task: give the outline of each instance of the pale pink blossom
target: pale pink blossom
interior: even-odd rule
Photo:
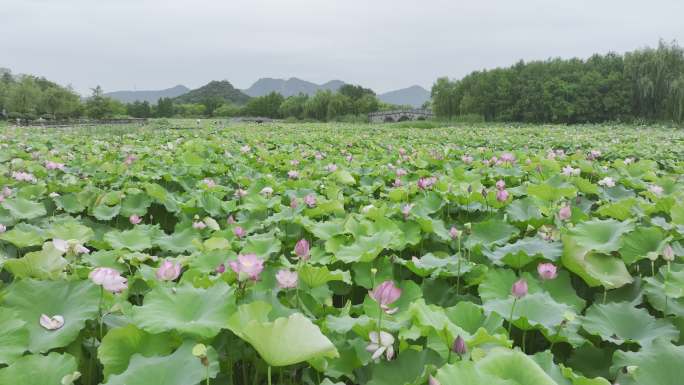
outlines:
[[[469,155],[463,155],[461,158],[462,162],[466,164],[471,164],[473,161],[473,157]]]
[[[46,169],[51,170],[55,170],[59,169],[60,170],[64,170],[65,166],[65,164],[51,161],[46,161],[45,165]]]
[[[539,275],[539,277],[543,280],[551,280],[556,278],[557,276],[557,267],[552,263],[540,263],[537,267],[537,271]]]
[[[316,196],[313,194],[307,194],[304,199],[304,203],[309,207],[311,208],[316,206],[317,202]]]
[[[403,215],[405,220],[409,218],[410,212],[414,205],[412,204],[406,204],[402,206],[401,211]]]
[[[104,289],[109,291],[115,293],[121,292],[127,288],[127,279],[121,276],[119,272],[113,269],[104,267],[98,267],[91,271],[89,275],[90,280],[97,285],[101,285]]]
[[[273,188],[269,187],[265,187],[259,192],[263,195],[267,196],[271,196],[272,195],[274,191]]]
[[[615,186],[615,182],[613,178],[609,177],[606,177],[598,181],[598,183],[600,186],[609,187],[613,187]]]
[[[451,227],[449,231],[450,236],[452,239],[456,239],[460,237],[461,236],[461,232],[455,227]]]
[[[164,260],[156,271],[156,276],[159,280],[166,281],[172,281],[178,278],[181,272],[181,266],[180,262],[173,262],[167,259],[168,260]]]
[[[202,221],[197,221],[193,222],[192,226],[194,229],[201,230],[207,227],[207,225]]]
[[[0,233],[2,233],[6,232],[7,228],[4,224],[0,224]]]
[[[239,199],[240,198],[245,196],[246,194],[247,196],[247,191],[243,189],[239,188],[235,190],[234,196]]]
[[[287,174],[289,179],[298,179],[299,177],[299,172],[295,170],[289,170]]]
[[[664,190],[663,189],[661,186],[655,185],[650,185],[648,189],[650,192],[657,196],[661,196],[662,195]]]
[[[520,279],[517,281],[512,285],[511,294],[518,299],[522,298],[528,294],[528,287],[527,283],[524,279]]]
[[[384,354],[387,360],[391,360],[394,356],[394,350],[393,345],[395,340],[393,336],[387,332],[381,331],[378,333],[377,331],[373,331],[369,333],[369,338],[371,342],[366,348],[367,352],[372,353],[372,360],[378,360]]]
[[[216,186],[216,182],[213,179],[209,178],[205,178],[201,181],[209,188],[212,188]]]
[[[380,306],[383,311],[388,314],[392,314],[396,312],[399,308],[388,308],[391,304],[398,300],[401,295],[402,290],[396,286],[393,281],[389,280],[383,282],[379,285],[372,291],[369,292],[370,298],[377,302]]]
[[[51,317],[45,314],[41,314],[39,321],[40,325],[47,330],[58,330],[64,325],[65,321],[62,315],[55,315]]]
[[[297,272],[285,269],[280,269],[276,274],[276,278],[279,288],[284,289],[288,289],[297,287],[298,283],[298,276]]]
[[[336,164],[332,163],[326,166],[327,171],[332,173],[333,172],[337,171],[337,167]]]
[[[236,226],[233,230],[234,235],[239,238],[242,238],[246,235],[246,231],[240,226]]]
[[[310,245],[308,241],[306,239],[302,238],[296,244],[294,248],[294,252],[296,256],[305,261],[309,259],[310,257]]]
[[[247,279],[258,280],[261,273],[264,267],[264,261],[260,259],[254,254],[246,254],[244,255],[238,255],[237,260],[228,262],[231,268],[237,275],[240,281],[243,281]]]
[[[508,199],[509,195],[509,193],[504,189],[499,189],[501,190],[497,190],[496,197],[496,199],[500,202],[504,202]]]
[[[504,189],[506,185],[504,180],[498,180],[495,185],[498,190],[502,190]]]
[[[569,206],[565,205],[560,208],[558,213],[559,219],[563,221],[568,220],[571,216],[572,214],[571,209]]]
[[[140,224],[142,222],[142,218],[137,215],[134,214],[129,217],[129,222],[134,225]]]

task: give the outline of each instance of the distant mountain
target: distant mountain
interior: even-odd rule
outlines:
[[[416,107],[421,107],[426,101],[430,100],[430,92],[422,87],[417,85],[415,85],[410,87],[388,92],[378,95],[378,97],[382,102],[399,105],[410,105]]]
[[[146,101],[150,103],[156,103],[161,98],[173,98],[184,94],[190,91],[190,89],[182,85],[177,85],[175,87],[163,90],[159,90],[153,91],[154,90],[138,91],[119,91],[107,93],[103,95],[125,103],[131,103],[137,101]]]
[[[289,79],[262,78],[258,80],[250,87],[242,92],[252,97],[256,97],[266,95],[272,92],[276,92],[286,97],[303,93],[309,95],[313,95],[320,90],[325,90],[336,91],[346,83],[339,80],[333,80],[320,85],[293,77]]]
[[[175,98],[173,102],[180,103],[201,103],[207,99],[217,97],[222,99],[225,101],[240,105],[245,104],[250,97],[234,87],[229,81],[224,80],[222,81],[213,81],[197,89],[188,92]]]

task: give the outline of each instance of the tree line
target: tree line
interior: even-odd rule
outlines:
[[[587,59],[551,59],[543,61],[519,62],[512,66],[490,70],[476,71],[459,80],[440,78],[434,84],[431,91],[433,112],[440,118],[453,119],[473,117],[491,121],[511,121],[541,123],[582,123],[611,121],[654,120],[683,122],[684,118],[684,50],[675,43],[666,43],[661,41],[657,47],[640,49],[622,55],[614,53],[603,55],[596,54]]]

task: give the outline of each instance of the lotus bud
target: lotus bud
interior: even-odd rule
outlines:
[[[571,209],[569,206],[565,205],[566,206],[561,207],[558,213],[559,219],[563,221],[564,221],[568,220],[571,216],[572,214]]]
[[[450,236],[452,239],[456,239],[460,237],[461,236],[461,232],[455,227],[451,227],[449,231]]]
[[[452,351],[460,356],[462,356],[467,353],[467,346],[465,341],[459,334],[454,341],[452,347]]]
[[[6,232],[7,228],[4,224],[0,224],[0,233],[2,233]]]
[[[509,193],[504,189],[500,189],[502,190],[498,190],[496,194],[496,199],[500,202],[504,202],[508,199],[509,195]]]
[[[552,263],[541,263],[537,266],[537,270],[539,275],[542,280],[551,280],[556,278],[557,276],[557,267]]]
[[[662,252],[663,259],[668,262],[672,262],[675,258],[674,251],[670,244],[669,244],[664,247],[664,248]]]
[[[294,249],[294,253],[301,259],[305,261],[309,259],[310,257],[310,247],[309,243],[306,239],[302,238],[296,244]]]
[[[392,314],[397,311],[397,308],[391,309],[388,306],[398,300],[401,295],[402,291],[400,288],[396,287],[393,281],[389,280],[382,283],[376,287],[373,291],[369,292],[370,298],[377,302],[380,306],[383,311],[388,314]]]
[[[313,194],[307,194],[304,199],[304,203],[309,207],[311,208],[316,206],[317,202],[316,196]]]
[[[141,218],[137,215],[134,214],[129,217],[129,222],[134,225],[136,225],[142,222],[142,218]]]
[[[234,235],[239,238],[242,238],[246,235],[246,231],[240,226],[236,226],[233,230]]]
[[[528,287],[527,283],[524,279],[520,279],[514,283],[511,290],[512,295],[518,299],[522,298],[528,294]]]

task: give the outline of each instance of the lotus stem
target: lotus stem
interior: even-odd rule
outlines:
[[[268,378],[268,385],[271,385],[271,366],[269,365],[267,370]]]
[[[514,298],[514,301],[512,305],[510,314],[509,318],[508,333],[509,337],[511,336],[511,332],[512,328],[513,318],[515,307],[517,302],[517,298]]]

